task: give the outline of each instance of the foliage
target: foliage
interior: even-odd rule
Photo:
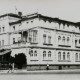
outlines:
[[[21,69],[24,64],[26,64],[26,55],[24,53],[20,53],[15,55],[15,59],[14,63],[16,64],[19,69]]]

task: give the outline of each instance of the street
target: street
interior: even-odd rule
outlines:
[[[80,80],[80,74],[20,74],[16,73],[18,74],[0,74],[0,80]]]

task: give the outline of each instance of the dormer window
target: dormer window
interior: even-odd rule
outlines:
[[[33,21],[30,22],[33,23]]]

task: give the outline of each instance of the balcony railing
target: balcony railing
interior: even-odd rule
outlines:
[[[16,43],[11,45],[12,48],[24,47],[28,46],[29,45],[31,44],[26,42],[22,42],[20,43]]]
[[[5,46],[1,46],[0,49],[10,49],[10,45],[3,45]]]

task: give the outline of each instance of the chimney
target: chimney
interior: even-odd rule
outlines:
[[[21,16],[22,16],[22,12],[18,12],[18,15]]]

